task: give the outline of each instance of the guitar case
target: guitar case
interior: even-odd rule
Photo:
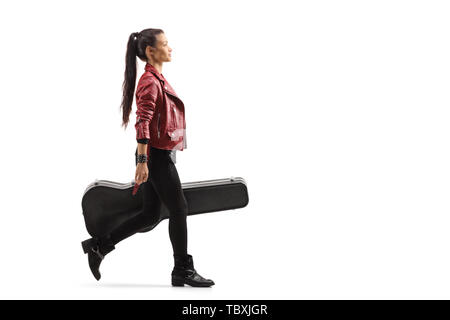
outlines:
[[[136,182],[123,183],[106,180],[95,180],[85,189],[82,199],[82,209],[86,227],[89,234],[93,237],[101,237],[106,235],[121,224],[129,219],[142,212],[143,202],[143,197],[142,188],[137,189],[136,195],[131,195]],[[193,215],[242,208],[246,206],[249,201],[246,181],[241,177],[232,177],[228,178],[188,182],[182,183],[183,191],[188,204],[188,215]],[[161,203],[159,215],[159,221],[153,224],[144,226],[139,232],[147,232],[153,229],[163,220],[169,218],[169,212],[165,205]]]

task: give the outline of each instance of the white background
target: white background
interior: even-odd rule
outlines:
[[[1,100],[2,190],[0,234],[0,297],[4,299],[136,299],[450,299],[449,168],[450,5],[444,1],[143,1],[20,1],[0,3],[1,58],[0,62]],[[135,179],[135,102],[127,130],[122,129],[120,111],[126,44],[130,34],[146,28],[163,28],[173,50],[172,61],[163,65],[163,73],[185,104],[188,148],[177,154],[177,166],[182,182],[237,176],[246,179],[250,202],[245,208],[188,217],[188,249],[198,273],[216,282],[212,288],[174,288],[169,284],[173,261],[167,219],[150,233],[138,234],[121,242],[101,265],[102,279],[97,283],[90,271],[79,242],[89,237],[82,217],[81,198],[86,186],[97,178],[127,183]],[[139,75],[145,66],[139,62]]]

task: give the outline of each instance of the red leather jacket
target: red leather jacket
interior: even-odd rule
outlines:
[[[145,67],[145,71],[139,79],[135,95],[137,108],[136,115],[136,140],[144,139],[148,139],[147,155],[150,156],[150,146],[161,149],[172,150],[182,150],[187,147],[186,140],[186,134],[185,111],[183,102],[177,95],[172,87],[164,77],[153,65],[146,63]]]

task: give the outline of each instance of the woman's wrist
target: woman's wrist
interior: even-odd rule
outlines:
[[[138,155],[142,154],[146,155],[148,150],[148,145],[146,144],[138,143],[137,148],[137,153]]]

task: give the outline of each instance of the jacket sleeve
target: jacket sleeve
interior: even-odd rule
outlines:
[[[148,80],[140,79],[144,81],[139,83],[138,87],[136,91],[136,103],[137,107],[136,116],[137,114],[135,127],[136,131],[136,140],[140,143],[147,143],[150,139],[150,132],[149,127],[155,111],[157,97],[158,95],[157,84],[153,80],[149,79]]]

